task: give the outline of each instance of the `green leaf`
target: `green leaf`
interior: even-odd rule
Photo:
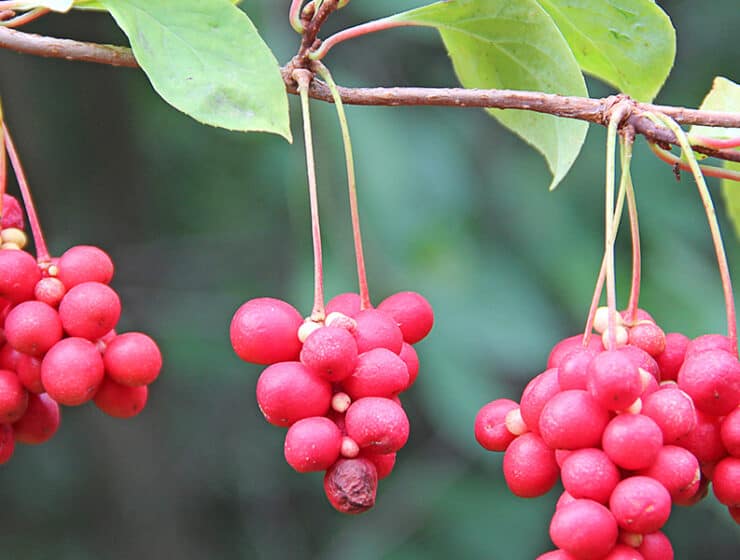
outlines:
[[[619,90],[641,101],[651,101],[663,85],[673,65],[676,47],[675,32],[668,15],[652,0],[549,0],[538,0],[539,4],[549,13],[569,44],[579,64],[584,71],[614,86]]]
[[[129,38],[135,57],[158,93],[169,103],[200,122],[232,130],[274,132],[291,141],[287,96],[277,61],[246,14],[226,0],[100,0]]]
[[[439,30],[461,83],[468,88],[491,88],[538,91],[565,95],[586,96],[587,91],[583,77],[571,50],[553,21],[535,0],[460,0],[449,2],[440,2],[392,16],[388,20],[408,22],[418,25],[434,27]],[[567,173],[581,149],[587,130],[585,122],[526,111],[490,109],[490,113],[508,128],[519,135],[543,154],[553,175],[551,189],[555,187]]]

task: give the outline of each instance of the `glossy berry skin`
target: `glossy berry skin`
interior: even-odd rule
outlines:
[[[10,424],[0,424],[0,465],[7,463],[13,455],[15,447],[15,439],[13,429]]]
[[[722,350],[733,355],[734,351],[732,342],[728,336],[717,334],[706,334],[697,337],[690,341],[687,346],[686,349],[685,359],[693,354],[711,350]]]
[[[671,380],[676,380],[680,368],[683,363],[685,355],[690,339],[681,333],[666,333],[664,352],[655,357],[660,369],[660,381]]]
[[[377,472],[378,480],[382,480],[390,475],[395,465],[397,453],[381,454],[375,454],[367,453],[362,456],[374,464]]]
[[[404,446],[408,439],[409,433],[409,421],[402,407],[391,399],[377,397],[366,397],[354,401],[350,406],[345,415],[345,424],[348,436],[357,442],[360,448],[370,453],[386,454],[398,451]]]
[[[29,254],[24,251],[12,250],[1,250],[0,255],[0,297],[16,304],[33,298],[35,286],[41,278],[41,273],[35,259]]]
[[[101,384],[96,393],[94,399],[94,403],[101,411],[110,416],[118,418],[130,418],[139,414],[144,408],[146,404],[148,396],[148,388],[144,386],[131,387],[119,384],[106,376]]]
[[[105,284],[98,282],[84,282],[70,289],[62,299],[59,305],[59,316],[65,331],[72,337],[80,337],[93,341],[102,337],[115,327],[120,317],[121,311],[121,302],[115,291]]]
[[[325,494],[331,505],[339,512],[349,514],[358,514],[366,511],[373,507],[376,498],[378,479],[376,468],[372,462],[362,457],[351,459],[338,459],[327,471],[324,478],[324,486]]]
[[[643,476],[635,476],[622,480],[615,489],[609,501],[609,507],[620,527],[625,530],[635,533],[652,533],[659,530],[669,518],[671,507],[671,498],[667,489],[659,482],[649,477]]]
[[[49,350],[42,361],[41,366],[41,377],[43,385],[48,395],[60,404],[71,406],[81,405],[93,398],[104,377],[104,369],[103,360],[95,345],[91,342],[85,339],[77,337],[70,337],[62,340]]]
[[[643,398],[643,405],[641,413],[653,419],[663,432],[663,444],[672,444],[692,431],[696,425],[697,418],[692,399],[683,391],[674,385],[673,387],[665,387]]]
[[[591,500],[579,499],[559,509],[554,513],[550,526],[550,536],[555,545],[571,554],[579,560],[597,560],[603,558],[616,544],[618,533],[617,524],[613,515],[605,506]]]
[[[59,404],[45,393],[40,395],[30,394],[27,408],[25,413],[13,426],[15,440],[25,444],[34,445],[46,442],[56,433],[60,423],[60,417]]]
[[[520,497],[535,497],[547,493],[557,481],[559,471],[553,450],[536,434],[530,432],[517,437],[507,448],[504,456],[503,469],[505,480],[511,492]]]
[[[35,299],[56,308],[59,304],[66,293],[67,289],[60,279],[54,277],[43,277],[36,285],[34,289],[34,295]]]
[[[567,390],[559,393],[550,399],[542,410],[539,421],[539,427],[540,433],[547,444],[553,449],[577,449],[589,447],[596,447],[600,444],[602,434],[609,420],[608,412],[586,391],[576,390]]]
[[[286,435],[284,445],[284,456],[289,465],[298,472],[309,472],[326,470],[339,458],[342,439],[341,431],[334,422],[325,417],[308,417],[295,422],[289,429]]]
[[[720,433],[721,440],[723,445],[730,455],[736,457],[740,457],[740,406],[726,416],[721,422]]]
[[[16,372],[18,379],[25,388],[30,392],[38,394],[45,392],[41,379],[41,359],[23,354],[19,358],[16,365]]]
[[[376,348],[360,355],[357,360],[357,364],[351,375],[342,381],[342,386],[345,392],[354,400],[364,397],[390,397],[402,391],[408,386],[409,380],[408,369],[402,359],[396,354],[385,348]]]
[[[26,301],[15,306],[8,315],[5,322],[5,334],[8,341],[17,351],[36,357],[42,356],[63,337],[62,323],[56,310],[47,304],[39,301]]]
[[[432,307],[424,297],[415,292],[406,291],[393,294],[381,302],[377,308],[391,316],[396,322],[402,332],[404,341],[410,344],[414,344],[426,337],[433,327],[434,319]]]
[[[602,441],[602,449],[616,465],[624,469],[635,470],[649,467],[655,460],[663,444],[662,432],[656,423],[648,417],[640,414],[631,414],[625,413],[617,416],[611,420],[604,430]]]
[[[734,507],[740,507],[740,459],[735,457],[728,457],[721,460],[716,466],[712,478],[712,486],[716,497],[719,502],[727,506]]]
[[[138,332],[128,332],[116,336],[107,344],[103,357],[106,372],[111,379],[120,384],[132,387],[151,384],[158,376],[162,366],[162,357],[156,342],[145,334]]]
[[[536,560],[577,560],[577,558],[571,554],[563,550],[557,549],[558,550],[549,551],[537,557]]]
[[[300,360],[316,374],[332,382],[340,381],[351,375],[357,364],[358,358],[357,345],[353,336],[346,329],[335,327],[321,327],[307,337],[300,352]]]
[[[678,374],[678,386],[691,397],[697,409],[709,414],[720,416],[727,414],[737,407],[740,402],[740,363],[736,356],[723,350],[710,350],[688,354]]]
[[[603,504],[607,503],[612,492],[621,478],[619,470],[616,466],[603,451],[593,448],[574,450],[563,462],[561,472],[561,478],[566,491],[575,498],[583,498],[590,499]]]
[[[599,404],[610,410],[625,410],[639,397],[642,391],[642,383],[638,369],[626,355],[615,351],[606,351],[597,355],[589,364],[587,386],[589,391]]]
[[[299,312],[292,306],[284,301],[272,298],[256,298],[246,302],[235,312],[230,327],[230,336],[233,349],[242,360],[257,364],[273,364],[281,362],[298,360],[301,349],[301,345],[297,332],[304,321]]]
[[[287,427],[301,419],[316,416],[324,416],[329,410],[332,397],[332,389],[330,383],[314,374],[300,362],[281,362],[270,366],[263,371],[258,380],[256,390],[257,402],[266,420],[273,425]]]
[[[644,322],[636,325],[629,330],[629,344],[641,348],[653,357],[660,355],[665,350],[666,340],[666,336],[663,330],[653,322]]]
[[[675,445],[683,447],[691,452],[699,460],[700,464],[713,463],[721,459],[728,453],[722,444],[719,422],[716,417],[709,415],[697,410],[697,420],[696,425],[693,430],[686,435],[676,440]]]
[[[637,549],[642,555],[645,560],[674,560],[674,554],[673,548],[667,536],[659,530],[652,533],[644,534],[640,545]]]
[[[403,360],[407,367],[407,371],[409,378],[408,384],[404,390],[410,388],[414,383],[418,375],[419,369],[419,359],[414,347],[404,341],[400,354],[399,352],[399,357]]]
[[[551,368],[536,376],[526,385],[521,397],[520,402],[521,416],[528,428],[535,433],[539,433],[539,421],[542,410],[550,399],[560,392],[559,377],[559,370],[555,368]]]
[[[588,371],[588,367],[598,353],[591,348],[581,346],[576,348],[565,356],[560,363],[557,369],[558,373],[558,383],[561,390],[578,389],[583,390],[587,389]]]
[[[350,317],[355,317],[360,312],[361,306],[361,300],[359,295],[355,293],[342,293],[335,296],[326,303],[325,310],[327,315],[333,312],[338,312]]]
[[[505,421],[507,413],[518,408],[519,405],[514,401],[509,399],[497,399],[483,406],[478,412],[475,420],[474,429],[475,438],[482,447],[490,451],[505,451],[509,444],[514,440],[516,436],[507,430]]]
[[[687,450],[678,446],[666,445],[659,452],[657,457],[650,467],[639,471],[638,474],[650,477],[658,481],[668,490],[672,500],[679,503],[685,503],[693,497],[699,489],[701,474],[699,463],[693,454]]]
[[[557,368],[565,356],[577,348],[582,347],[583,335],[577,334],[562,340],[553,347],[548,357],[547,368]],[[602,343],[599,337],[595,336],[591,336],[588,341],[587,347],[597,353],[604,350]]]
[[[618,543],[604,559],[605,560],[644,560],[643,556],[633,547]]]
[[[84,282],[95,282],[107,284],[112,280],[114,273],[114,265],[108,254],[96,246],[80,245],[68,249],[59,259],[57,263],[57,276],[68,290]]]
[[[28,402],[28,393],[21,383],[17,376],[13,371],[5,370],[0,370],[0,424],[11,423],[17,421],[25,412]]]
[[[395,322],[392,317],[381,311],[376,309],[367,309],[358,313],[355,317],[357,325],[354,335],[357,343],[358,353],[363,353],[376,348],[385,348],[397,354],[401,351],[404,340],[401,330]]]

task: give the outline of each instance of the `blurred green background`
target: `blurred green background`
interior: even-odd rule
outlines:
[[[112,254],[117,270],[113,283],[125,305],[119,329],[148,331],[160,342],[167,363],[143,414],[127,422],[106,417],[92,405],[64,410],[61,429],[51,442],[36,448],[19,446],[13,459],[0,470],[0,557],[26,559],[302,559],[531,559],[551,547],[546,531],[558,492],[531,501],[512,497],[500,471],[502,457],[479,448],[472,435],[473,420],[479,407],[496,397],[518,398],[527,381],[544,369],[549,350],[559,339],[582,330],[602,250],[604,130],[593,126],[581,156],[557,192],[547,192],[549,176],[540,156],[477,109],[348,107],[355,149],[370,286],[375,304],[395,291],[411,289],[424,293],[436,309],[436,328],[418,348],[422,365],[418,382],[404,399],[413,430],[392,475],[381,484],[375,509],[357,518],[339,515],[325,502],[320,474],[297,475],[282,459],[283,431],[265,423],[256,405],[253,391],[260,368],[242,363],[231,351],[227,330],[233,311],[245,300],[263,295],[283,298],[308,314],[312,296],[311,247],[303,152],[296,98],[291,99],[295,145],[269,135],[231,133],[202,126],[163,103],[140,72],[0,52],[0,95],[33,188],[50,247],[57,255],[74,244],[98,244]],[[686,176],[677,184],[669,167],[657,161],[641,139],[636,146],[634,171],[643,237],[643,304],[667,330],[693,335],[724,330],[725,321],[720,286],[704,216],[693,182]],[[684,0],[661,3],[677,27],[678,56],[659,103],[697,107],[716,74],[739,80],[736,41],[740,20],[737,0],[718,0],[705,4]],[[451,67],[435,31],[407,29],[359,39],[338,48],[326,59],[339,83],[350,86],[456,85]],[[356,282],[340,138],[333,107],[316,101],[314,115],[328,295],[354,290]],[[728,559],[740,556],[740,531],[712,497],[689,509],[676,509],[666,527],[680,559]],[[123,44],[125,39],[105,14],[79,13],[42,18],[27,30],[51,35]],[[288,2],[261,0],[242,3],[282,62],[292,55],[298,43],[286,20]],[[326,31],[424,4],[420,1],[355,1],[327,25]],[[619,238],[619,297],[626,303],[629,278],[629,238]],[[732,269],[740,275],[740,245],[723,219]],[[612,93],[603,83],[588,82],[592,97]]]

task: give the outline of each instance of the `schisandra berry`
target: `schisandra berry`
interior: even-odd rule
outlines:
[[[349,514],[357,514],[369,510],[375,504],[378,480],[377,470],[374,464],[367,459],[359,457],[352,459],[339,459],[328,469],[324,478],[324,489],[328,500],[337,511]]]
[[[394,294],[384,300],[378,305],[377,309],[391,316],[398,325],[403,335],[404,341],[410,344],[414,344],[425,338],[432,328],[434,320],[432,307],[424,297],[415,292],[406,291]]]
[[[29,254],[23,251],[15,251],[1,250],[0,255],[0,297],[16,304],[33,298],[35,286],[41,278],[41,273],[35,259]]]
[[[272,298],[256,298],[246,302],[235,312],[230,327],[230,336],[233,349],[242,360],[253,363],[266,365],[281,362],[298,360],[301,349],[301,344],[297,333],[303,322],[303,318],[295,308],[284,301]]]
[[[602,448],[612,461],[619,467],[630,470],[635,470],[649,467],[655,460],[663,444],[663,437],[659,426],[650,418],[641,414],[633,414],[625,413],[617,416],[611,420],[603,431]]]
[[[717,334],[706,334],[697,337],[689,342],[686,348],[685,359],[693,354],[711,350],[722,350],[733,355],[734,351],[732,342],[728,336]]]
[[[665,339],[665,347],[663,352],[655,357],[657,363],[660,369],[660,377],[661,381],[670,380],[676,380],[678,373],[683,362],[690,339],[681,333],[667,333]]]
[[[640,475],[651,477],[661,483],[668,491],[674,502],[685,502],[694,496],[700,487],[701,473],[698,461],[688,450],[677,446],[665,445],[659,452],[657,457],[650,467],[639,471]]]
[[[716,417],[709,415],[697,410],[696,413],[696,425],[693,430],[686,435],[676,440],[675,445],[681,446],[688,450],[699,460],[700,464],[713,463],[719,460],[728,453],[722,444],[719,421]]]
[[[707,350],[707,351],[687,353],[687,356],[678,374],[678,386],[691,397],[696,407],[703,412],[717,416],[722,416],[730,412],[737,407],[740,402],[740,363],[735,355],[723,350]]]
[[[94,396],[94,403],[101,411],[110,416],[120,418],[129,418],[135,416],[141,412],[146,404],[148,396],[148,388],[145,386],[140,386],[132,387],[119,384],[106,376]]]
[[[75,406],[80,405],[92,399],[103,380],[104,374],[104,366],[102,357],[93,343],[83,338],[71,337],[62,340],[49,350],[42,361],[41,368],[41,376],[43,385],[49,396],[59,403],[68,406]]]
[[[640,348],[630,345],[626,345],[617,349],[617,352],[627,356],[632,362],[637,367],[644,370],[654,376],[656,380],[659,379],[660,371],[656,361],[652,356]]]
[[[0,206],[2,209],[2,213],[0,217],[0,229],[13,228],[24,229],[24,213],[18,200],[14,197],[3,192],[2,197],[2,203]]]
[[[324,416],[304,418],[294,423],[289,429],[286,435],[284,445],[284,456],[289,465],[299,472],[309,472],[326,470],[339,458],[342,441],[342,435],[340,430],[334,422]]]
[[[558,383],[561,390],[577,389],[584,390],[587,388],[588,370],[589,365],[598,353],[597,351],[590,347],[578,347],[566,355],[561,361],[557,369],[558,373]]]
[[[5,370],[0,370],[0,424],[11,423],[16,421],[24,415],[28,404],[28,393],[21,383],[17,376],[13,371]]]
[[[635,548],[622,544],[617,544],[603,560],[644,560],[643,556]]]
[[[720,432],[721,442],[730,455],[736,457],[740,457],[740,406],[726,416],[721,423]]]
[[[640,348],[644,350],[653,357],[660,355],[665,350],[666,340],[666,336],[663,330],[653,322],[639,322],[629,330],[629,344]]]
[[[504,456],[503,469],[505,480],[511,492],[520,497],[535,497],[547,493],[557,481],[559,471],[553,450],[536,434],[528,432],[516,438],[507,448]]]
[[[59,316],[65,331],[72,337],[79,337],[94,341],[103,336],[115,327],[120,317],[121,311],[121,302],[115,291],[105,284],[98,282],[83,282],[70,289],[62,299],[59,305]]]
[[[5,322],[5,334],[9,344],[22,353],[37,357],[42,356],[63,337],[62,323],[56,310],[47,304],[39,301],[26,301],[15,306],[8,315]]]
[[[520,401],[521,416],[528,428],[535,433],[539,433],[539,422],[542,410],[550,399],[560,392],[559,377],[559,370],[556,368],[551,368],[536,376],[528,383],[523,392]]]
[[[667,536],[662,531],[659,531],[642,535],[642,542],[637,549],[642,555],[645,560],[673,560],[674,554],[673,548]]]
[[[542,410],[539,421],[539,430],[545,442],[553,449],[575,449],[598,446],[605,428],[610,419],[608,413],[587,391],[577,390],[570,390],[560,392],[550,399]]]
[[[536,560],[578,560],[575,556],[563,550],[557,549],[558,550],[549,551],[537,557]]]
[[[392,317],[385,313],[377,309],[367,309],[360,312],[354,317],[357,323],[356,331],[354,334],[357,343],[358,353],[363,353],[376,348],[385,348],[397,354],[401,351],[404,340],[402,332]]]
[[[111,379],[120,384],[132,387],[151,384],[159,375],[162,365],[162,357],[156,342],[145,334],[138,332],[129,332],[116,335],[111,341],[107,343],[103,357],[106,372]]]
[[[348,395],[354,400],[364,397],[390,397],[407,388],[409,381],[408,369],[402,359],[396,354],[385,348],[376,348],[359,355],[356,366],[351,375],[342,381],[342,386]]]
[[[623,480],[615,487],[609,502],[609,508],[620,527],[628,531],[643,534],[658,531],[669,518],[671,507],[671,498],[667,489],[659,482],[647,476],[634,476]]]
[[[314,374],[304,365],[300,362],[279,362],[268,367],[263,371],[258,380],[256,390],[257,402],[266,420],[273,425],[287,427],[299,420],[314,416],[324,416],[329,410],[332,397],[332,389],[330,383]]]
[[[358,360],[357,345],[353,336],[346,329],[335,327],[321,327],[307,337],[300,352],[300,360],[316,374],[332,382],[341,381],[351,375],[357,364]]]
[[[567,338],[560,341],[552,348],[547,361],[547,368],[557,368],[565,356],[577,348],[583,347],[583,335],[579,334]],[[588,338],[586,346],[590,349],[597,353],[605,350],[599,337],[592,336]]]
[[[561,478],[566,491],[575,498],[583,498],[590,499],[603,504],[607,503],[612,492],[621,478],[619,470],[603,450],[592,448],[575,450],[563,461],[561,472]]]
[[[607,351],[599,354],[592,360],[588,368],[587,386],[590,393],[602,407],[612,410],[623,410],[630,406],[642,393],[642,383],[638,369],[626,355],[615,351]]]
[[[14,452],[15,444],[15,439],[13,429],[10,424],[0,424],[0,465],[4,464],[10,460]]]
[[[344,293],[336,296],[327,302],[325,307],[325,311],[328,315],[334,312],[339,312],[349,317],[355,317],[360,312],[361,306],[361,300],[359,295],[355,293]]]
[[[53,307],[57,307],[66,293],[67,289],[60,279],[53,277],[43,277],[36,285],[34,289],[34,296],[36,300],[43,302]]]
[[[381,480],[390,475],[395,465],[397,453],[382,454],[377,454],[367,453],[362,456],[374,464],[377,472],[378,480]]]
[[[482,447],[490,451],[505,451],[509,444],[514,440],[516,436],[507,430],[505,421],[507,413],[520,407],[515,401],[508,399],[497,399],[483,406],[477,414],[475,421],[474,428],[475,438]]]
[[[45,392],[41,379],[41,359],[23,354],[21,354],[16,365],[16,371],[18,379],[28,391],[38,394]]]
[[[60,423],[60,417],[59,404],[47,394],[45,393],[40,395],[30,394],[26,411],[22,417],[13,424],[14,436],[16,441],[26,444],[34,445],[46,442],[56,433]]]
[[[401,351],[398,355],[403,360],[407,367],[407,371],[409,379],[406,389],[410,388],[414,383],[418,375],[419,367],[419,358],[413,346],[405,342],[404,341]]]
[[[718,462],[714,470],[712,478],[712,486],[716,497],[719,502],[727,506],[734,507],[740,507],[740,459],[735,457],[727,457]]]
[[[360,448],[368,452],[383,454],[395,452],[402,448],[408,440],[409,432],[409,421],[402,407],[392,400],[380,397],[366,397],[357,400],[352,403],[346,413],[345,420],[347,435],[357,442]]]
[[[662,431],[664,444],[672,444],[692,431],[696,425],[697,419],[696,412],[692,399],[686,393],[675,386],[669,386],[658,390],[643,399],[642,413],[655,421]]]
[[[555,545],[571,554],[579,560],[596,560],[604,557],[616,544],[618,533],[617,524],[613,515],[606,507],[592,500],[579,499],[557,510],[554,514],[549,529],[550,537]]]
[[[57,263],[57,276],[68,290],[84,282],[97,282],[105,284],[110,283],[114,274],[114,265],[109,255],[101,249],[94,246],[81,245],[69,248],[59,259]]]

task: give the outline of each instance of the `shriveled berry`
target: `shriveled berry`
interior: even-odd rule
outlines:
[[[98,247],[86,245],[80,245],[69,248],[57,261],[57,276],[68,290],[85,282],[97,282],[105,284],[110,283],[114,274],[114,265],[109,255]]]
[[[735,457],[728,457],[723,459],[716,465],[712,478],[712,486],[716,497],[719,502],[727,506],[736,507],[740,507],[740,459]]]
[[[10,424],[0,424],[0,465],[7,463],[13,455],[15,446],[15,439],[13,429]]]
[[[535,497],[547,493],[557,481],[559,470],[555,459],[554,452],[544,441],[541,437],[534,433],[528,432],[516,438],[507,448],[504,456],[503,467],[504,478],[511,492],[520,497]]]
[[[615,351],[607,351],[599,354],[592,360],[588,368],[587,386],[590,393],[602,407],[612,410],[623,410],[630,406],[642,393],[642,383],[638,369],[626,355]]]
[[[385,348],[397,354],[401,351],[403,342],[404,342],[402,332],[392,317],[382,311],[375,309],[367,309],[360,312],[354,317],[357,323],[357,327],[354,335],[356,339],[358,350],[360,354],[376,348]]]
[[[5,370],[0,370],[0,424],[16,422],[24,414],[28,403],[28,393],[21,383],[17,376],[13,371]]]
[[[740,402],[740,363],[735,355],[722,350],[710,350],[688,354],[678,374],[678,386],[691,397],[696,407],[703,412],[717,416],[721,416],[727,414],[737,407]]]
[[[246,302],[235,312],[230,327],[230,338],[233,349],[242,360],[258,364],[272,364],[280,362],[298,360],[301,349],[301,345],[297,332],[304,321],[299,312],[291,305],[281,300],[272,298],[256,298]]]
[[[95,405],[103,412],[111,416],[119,418],[129,418],[135,416],[141,412],[146,404],[148,396],[148,388],[145,386],[132,387],[119,384],[106,376],[95,395],[94,400]]]
[[[0,254],[0,297],[16,304],[33,298],[35,286],[41,278],[41,273],[35,259],[30,254],[23,251],[10,251],[2,250]]]
[[[116,326],[121,313],[121,304],[117,293],[107,285],[99,282],[85,282],[75,286],[66,293],[59,305],[59,316],[65,331],[72,337],[80,337],[93,341],[103,336]]]
[[[402,407],[390,399],[378,397],[366,397],[357,400],[352,403],[346,413],[345,420],[347,435],[356,441],[360,447],[368,452],[383,454],[395,452],[402,448],[408,439],[409,433],[409,421]]]
[[[351,375],[357,364],[358,360],[357,345],[353,336],[346,329],[335,327],[321,327],[307,337],[300,353],[300,360],[316,374],[332,382],[340,381]]]
[[[103,357],[106,371],[110,378],[120,384],[132,387],[151,384],[158,376],[162,366],[162,357],[156,342],[145,334],[138,332],[130,332],[117,335],[107,344]]]
[[[289,465],[298,472],[309,472],[326,470],[339,458],[342,441],[342,436],[341,432],[334,422],[324,416],[316,416],[299,420],[290,427],[286,434],[284,445],[284,456]]]
[[[603,432],[602,445],[603,450],[616,465],[624,469],[635,470],[649,467],[655,460],[663,444],[663,437],[659,426],[650,418],[641,414],[633,414],[625,413],[617,416],[610,421]]]
[[[32,445],[47,442],[56,432],[60,423],[60,416],[59,405],[47,393],[38,395],[30,394],[27,408],[25,413],[13,426],[15,440],[22,443]]]
[[[690,339],[681,333],[667,333],[665,339],[665,350],[655,358],[660,370],[660,381],[671,380],[676,380],[678,373],[683,362]]]
[[[330,383],[314,374],[302,362],[280,362],[267,367],[261,374],[258,380],[256,390],[257,402],[266,420],[273,425],[287,427],[299,420],[305,418],[325,415],[329,409],[332,397],[332,389]]]
[[[407,291],[394,294],[385,299],[378,305],[377,309],[386,313],[392,317],[398,325],[403,335],[404,341],[410,344],[414,344],[425,338],[432,328],[434,321],[434,317],[432,307],[426,299],[416,292]]]
[[[628,531],[638,533],[651,533],[659,530],[665,523],[670,515],[671,505],[670,494],[661,483],[647,476],[634,476],[623,480],[616,486],[609,502],[609,506],[619,526]]]
[[[585,499],[579,499],[559,509],[554,513],[550,526],[549,533],[554,544],[580,560],[595,560],[603,558],[616,544],[618,533],[617,524],[613,515],[605,506],[594,501]]]
[[[62,323],[56,310],[47,304],[39,301],[26,301],[15,306],[8,315],[5,322],[5,334],[8,341],[15,349],[22,353],[37,357],[42,356],[63,337]]]
[[[593,448],[574,450],[563,462],[561,472],[561,478],[566,491],[575,498],[587,498],[606,505],[612,492],[621,478],[618,468],[602,450]]]
[[[670,444],[685,436],[693,430],[697,421],[696,411],[691,398],[686,393],[675,386],[669,386],[658,390],[643,399],[642,413],[655,421],[663,432],[663,444]]]
[[[342,381],[342,386],[347,394],[354,400],[364,397],[389,397],[407,388],[409,380],[408,370],[402,359],[396,354],[385,348],[376,348],[359,355],[356,366],[351,375]]]
[[[669,492],[674,502],[686,502],[698,491],[701,478],[701,472],[697,458],[687,450],[678,446],[666,445],[661,449],[652,465],[645,469],[640,470],[638,474],[650,477],[661,483]]]
[[[509,444],[514,440],[516,436],[507,430],[505,421],[507,413],[515,409],[519,406],[515,401],[508,399],[497,399],[483,406],[477,414],[475,421],[474,428],[475,438],[482,447],[490,451],[505,451]]]
[[[559,393],[550,399],[542,410],[539,421],[539,427],[540,433],[549,446],[554,449],[575,449],[598,446],[601,440],[602,434],[609,420],[608,412],[586,391],[576,390],[567,390]]]
[[[559,369],[555,368],[551,368],[536,376],[528,383],[523,392],[520,400],[521,416],[528,428],[535,433],[539,433],[539,424],[540,416],[544,407],[550,399],[560,392],[559,377]]]
[[[340,459],[328,469],[324,478],[324,488],[327,498],[332,506],[341,513],[354,514],[362,513],[373,507],[376,497],[378,478],[376,468],[372,462],[364,458],[359,457],[354,459]]]
[[[41,369],[42,383],[48,395],[60,404],[71,406],[80,405],[92,399],[104,378],[104,369],[103,360],[95,345],[86,339],[77,337],[70,337],[62,340],[52,347],[42,360]]]
[[[342,293],[335,296],[326,303],[325,310],[327,315],[333,312],[339,312],[349,317],[355,317],[360,312],[361,304],[361,300],[359,295],[355,293]]]
[[[649,533],[643,535],[642,542],[637,550],[643,555],[644,560],[674,560],[674,554],[673,548],[667,536],[660,531]]]

